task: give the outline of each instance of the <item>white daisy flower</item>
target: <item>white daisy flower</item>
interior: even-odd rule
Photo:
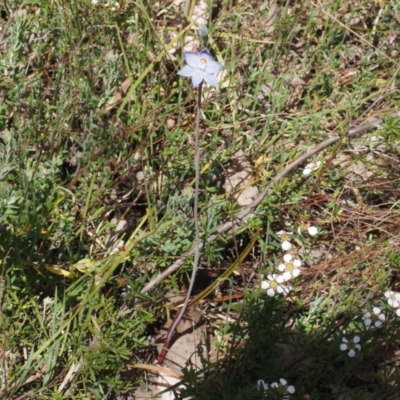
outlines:
[[[277,389],[280,392],[285,395],[283,398],[284,399],[289,399],[289,394],[294,394],[295,392],[295,387],[292,385],[288,385],[288,382],[284,379],[279,379],[279,383],[277,382],[275,382],[271,384],[271,388]]]
[[[385,320],[385,316],[378,307],[373,307],[372,313],[368,312],[363,315],[364,323],[367,327],[372,325],[376,327],[376,328],[380,328]]]
[[[307,164],[303,171],[303,175],[306,176],[310,175],[311,173],[319,168],[321,164],[321,161],[316,161],[318,162],[314,162]]]
[[[394,308],[399,308],[400,306],[400,293],[395,292],[390,290],[389,290],[384,293],[384,294],[388,299],[388,304]]]
[[[295,278],[299,276],[301,272],[300,268],[302,263],[300,259],[293,259],[293,258],[291,254],[285,254],[283,258],[284,259],[284,263],[280,264],[279,263],[278,270],[283,273],[282,275],[284,279],[284,281],[287,281],[293,278]]]
[[[318,230],[317,227],[313,226],[309,226],[311,227],[308,227],[308,232],[310,236],[315,236],[318,234]]]
[[[348,350],[348,356],[353,358],[356,354],[356,350],[360,351],[362,347],[358,344],[360,341],[360,337],[356,335],[355,335],[353,339],[349,342],[344,336],[342,339],[343,343],[340,346],[340,350],[344,351]]]
[[[272,274],[274,275],[269,275],[267,276],[267,280],[262,281],[261,286],[261,288],[267,290],[267,294],[271,297],[274,297],[276,293],[282,294],[283,293],[288,294],[290,290],[290,286],[284,285],[283,286],[284,279],[282,275]]]

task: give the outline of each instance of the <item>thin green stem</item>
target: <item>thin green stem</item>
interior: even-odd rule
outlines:
[[[180,322],[188,307],[189,302],[194,285],[199,262],[200,252],[200,230],[198,216],[199,190],[200,174],[200,148],[199,144],[200,128],[201,101],[202,91],[202,83],[200,83],[198,90],[195,135],[195,181],[194,204],[194,209],[193,213],[195,228],[195,236],[194,259],[192,274],[184,303],[180,311],[176,316],[168,332],[157,362],[161,365],[163,363],[169,349],[171,340],[179,323]]]
[[[184,15],[187,16],[188,16],[191,3],[191,0],[186,0],[185,7]]]

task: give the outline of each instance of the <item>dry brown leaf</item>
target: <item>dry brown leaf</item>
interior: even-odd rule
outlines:
[[[131,84],[131,83],[130,79],[126,79],[115,91],[112,97],[108,100],[103,109],[103,110],[107,112],[114,108],[115,107],[122,101],[124,96],[126,95],[127,91]]]

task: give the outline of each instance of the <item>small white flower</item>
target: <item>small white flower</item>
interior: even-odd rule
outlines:
[[[380,328],[385,320],[385,316],[378,307],[373,307],[372,313],[370,312],[365,313],[363,316],[365,326],[370,326],[373,324],[376,328]]]
[[[321,164],[321,161],[316,161],[318,162],[314,162],[307,164],[303,171],[303,175],[306,176],[310,175],[311,173],[319,168]]]
[[[274,388],[279,390],[283,394],[288,396],[284,396],[283,399],[287,399],[289,398],[288,394],[292,394],[295,393],[295,387],[292,385],[288,385],[287,381],[284,379],[280,379],[279,382],[275,382],[271,384],[271,388]]]
[[[354,340],[348,341],[344,336],[342,339],[343,343],[340,346],[340,350],[344,351],[348,350],[348,356],[353,358],[356,354],[356,350],[360,351],[362,347],[358,344],[360,341],[360,337],[356,335],[355,335],[353,339]]]
[[[316,236],[318,233],[318,231],[317,227],[313,226],[311,226],[308,228],[308,232],[310,236]]]
[[[91,0],[91,4],[93,5],[97,5],[99,1],[97,0]]]
[[[293,259],[293,257],[289,254],[285,254],[283,258],[284,258],[285,263],[279,264],[278,269],[279,271],[283,273],[282,275],[284,279],[284,281],[287,281],[293,278],[295,278],[299,276],[301,272],[300,268],[302,263],[300,259]]]
[[[281,242],[281,246],[284,251],[286,251],[290,250],[292,246],[290,242],[290,241],[292,234],[292,233],[282,230],[276,233],[279,238],[280,238]]]
[[[43,305],[46,309],[46,306],[51,304],[53,303],[53,299],[48,296],[47,297],[43,299]]]
[[[389,290],[384,293],[384,294],[388,299],[388,304],[394,308],[399,308],[400,306],[400,293],[395,292],[390,290]]]
[[[271,297],[274,297],[276,293],[282,294],[283,293],[288,294],[290,290],[290,286],[284,285],[283,286],[284,279],[282,275],[278,275],[274,274],[273,275],[269,275],[267,276],[267,280],[262,281],[261,286],[261,288],[267,290],[267,294]]]

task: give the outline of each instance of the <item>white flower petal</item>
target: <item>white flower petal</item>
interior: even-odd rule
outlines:
[[[192,77],[196,70],[189,66],[190,65],[185,65],[181,70],[179,70],[177,74],[184,77]]]
[[[261,284],[261,288],[264,289],[268,289],[270,285],[268,281],[262,281]]]
[[[292,274],[288,271],[287,271],[282,274],[284,275],[282,275],[285,281],[289,281],[292,277]]]
[[[283,259],[283,260],[285,263],[289,263],[292,259],[293,258],[291,254],[288,253],[284,254]]]
[[[348,353],[349,358],[350,357],[354,357],[356,353],[355,352],[352,348]]]
[[[215,75],[216,74],[222,69],[222,65],[218,62],[214,60],[210,59],[212,60],[207,60],[207,65],[206,72],[209,74]]]
[[[399,307],[396,311],[396,315],[400,317],[400,310]]]
[[[372,320],[368,318],[364,320],[364,324],[367,326],[370,326],[372,322]]]
[[[363,316],[363,319],[366,319],[371,317],[371,313],[370,312],[366,312]]]
[[[209,85],[214,87],[218,87],[218,81],[215,75],[211,75],[206,72],[204,74],[204,79]]]
[[[274,297],[275,293],[275,291],[271,288],[267,290],[267,294],[271,297]]]
[[[292,246],[290,242],[288,241],[283,241],[281,244],[282,249],[285,251],[286,251],[290,250]]]
[[[206,74],[199,70],[197,70],[192,76],[192,84],[194,88],[197,88],[201,83],[204,79]]]
[[[400,306],[400,293],[395,292],[390,290],[389,290],[384,293],[384,294],[388,299],[388,304],[396,308]]]
[[[376,328],[380,328],[382,326],[382,322],[380,321],[375,321],[374,325]]]
[[[378,314],[378,316],[381,312],[380,308],[376,307],[373,307],[373,312],[374,314]]]
[[[297,259],[293,260],[293,265],[298,268],[300,268],[302,264],[302,263],[300,259]]]
[[[201,54],[202,53],[198,54],[191,52],[185,52],[184,55],[185,60],[188,65],[194,69],[197,69],[200,62],[200,60],[202,57],[207,58]]]
[[[295,278],[299,276],[301,272],[299,269],[294,269],[292,272],[292,276]]]
[[[347,350],[347,344],[344,344],[344,343],[340,345],[340,350],[344,351]]]
[[[308,232],[310,236],[314,236],[318,234],[318,230],[317,227],[313,226],[311,226],[308,228]]]
[[[393,300],[389,298],[388,300],[388,304],[392,307],[394,308],[398,308],[400,305],[400,303],[398,301],[394,300]]]
[[[295,387],[292,385],[291,385],[287,387],[287,392],[291,394],[294,394],[295,392]]]
[[[306,167],[305,169],[304,167],[303,174],[305,176],[306,176],[310,175],[312,171],[311,169]]]
[[[284,264],[279,264],[278,266],[278,270],[282,272],[285,271],[286,267],[286,265]]]
[[[279,276],[275,276],[275,281],[278,283],[283,283],[284,281],[284,279],[282,275],[277,275]]]
[[[355,343],[359,343],[360,341],[360,337],[357,335],[355,335],[353,339],[354,344]]]
[[[257,383],[257,388],[259,391],[262,386],[263,390],[268,390],[268,384],[263,381],[264,380],[258,380]]]

